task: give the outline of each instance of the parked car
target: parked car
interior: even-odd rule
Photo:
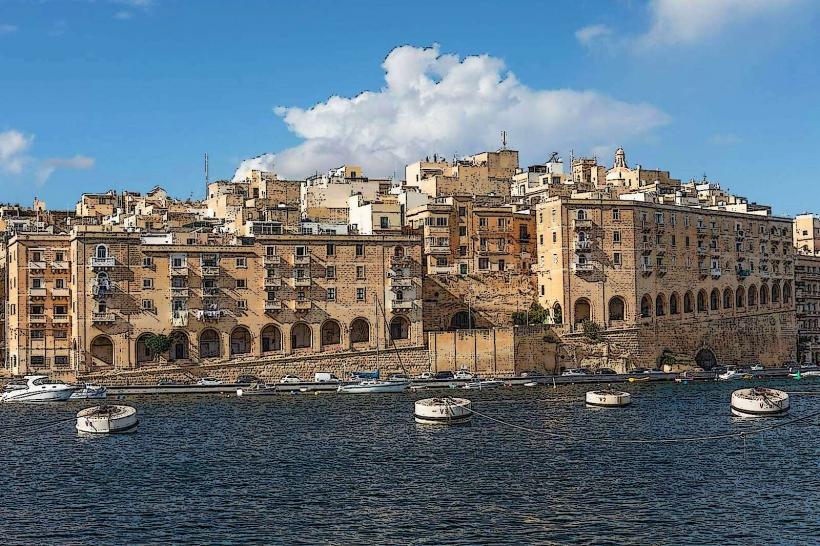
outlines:
[[[221,385],[222,381],[215,378],[209,377],[205,377],[200,379],[196,383],[196,385],[201,386],[212,386]]]
[[[246,384],[259,383],[262,381],[258,377],[249,374],[245,374],[238,377],[235,383],[240,384]]]
[[[535,370],[524,370],[526,371],[522,371],[519,375],[519,377],[524,378],[529,377],[540,376],[541,374]]]
[[[595,370],[595,374],[598,375],[615,375],[618,373],[614,370],[609,368],[599,368]]]
[[[441,372],[436,372],[433,377],[433,379],[438,380],[450,380],[454,379],[454,375],[452,371],[439,371]]]
[[[457,380],[466,380],[473,379],[474,375],[468,371],[466,370],[459,370],[454,374],[453,378]]]
[[[406,374],[402,373],[394,373],[396,374],[392,374],[388,377],[388,381],[409,381],[409,377]]]
[[[661,374],[666,373],[659,369],[649,369],[647,370],[646,370],[642,373],[649,374]]]
[[[563,371],[562,376],[583,376],[588,374],[582,369],[578,368],[570,368]]]
[[[634,368],[627,373],[632,374],[641,374],[648,373],[648,368],[638,367]]]
[[[432,379],[435,375],[431,372],[424,372],[416,376],[416,379],[427,380]]]
[[[281,378],[279,382],[282,384],[289,384],[300,383],[301,379],[297,376],[291,375],[286,375]]]
[[[339,380],[334,374],[325,372],[318,372],[314,374],[314,382],[338,382]]]
[[[181,382],[173,379],[161,379],[157,381],[157,385],[160,386],[165,386],[181,385],[185,384]]]

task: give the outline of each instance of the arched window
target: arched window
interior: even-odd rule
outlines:
[[[580,220],[585,220],[587,216],[586,213],[587,212],[583,209],[579,209],[577,212],[577,219]]]
[[[778,284],[774,283],[771,289],[771,302],[774,303],[779,303],[780,301],[780,289]]]
[[[278,352],[282,350],[282,333],[278,326],[270,324],[265,326],[260,333],[260,337],[262,348],[262,353]]]
[[[679,310],[678,295],[674,293],[670,295],[669,304],[669,311],[670,315],[679,314]]]
[[[322,346],[333,345],[341,344],[341,331],[339,323],[333,320],[326,320],[321,327],[321,336],[320,338]]]
[[[409,339],[410,335],[410,323],[408,319],[402,316],[395,316],[390,323],[390,336],[392,340],[400,340]]]
[[[769,301],[769,296],[768,287],[764,284],[760,286],[759,297],[759,301],[761,305],[767,305]]]
[[[707,311],[707,298],[705,290],[699,290],[697,297],[697,312],[703,312]]]
[[[587,236],[586,232],[582,231],[579,231],[578,234],[578,240],[579,242],[583,242],[587,240]]]
[[[787,304],[791,303],[791,287],[789,282],[785,282],[783,287],[782,294],[783,304]]]
[[[647,318],[651,316],[651,299],[649,295],[644,295],[641,300],[641,318]]]
[[[237,326],[232,332],[230,336],[230,356],[236,355],[247,354],[251,352],[252,341],[252,337],[249,330],[243,326]]]
[[[103,259],[108,257],[108,250],[107,246],[103,244],[100,244],[96,246],[95,253],[95,257],[97,258],[101,258]]]
[[[219,333],[212,329],[206,329],[200,334],[199,341],[199,353],[201,358],[212,358],[221,356]]]
[[[745,291],[743,287],[739,286],[735,293],[735,308],[741,308],[745,306]]]
[[[576,325],[583,322],[586,320],[592,320],[591,309],[590,301],[585,298],[581,298],[576,301],[574,307],[574,321]]]
[[[723,292],[723,308],[728,309],[732,308],[733,304],[733,291],[729,288],[725,288]]]
[[[623,321],[625,318],[625,304],[623,299],[619,296],[615,296],[610,299],[608,307],[609,321]]]
[[[556,302],[553,307],[553,322],[556,324],[562,324],[563,322],[562,308],[560,304]]]
[[[748,306],[753,306],[757,305],[757,289],[755,285],[751,285],[748,290],[748,294],[747,299]]]
[[[693,306],[693,297],[691,292],[686,292],[684,296],[684,313],[692,313],[694,309]]]
[[[136,361],[138,365],[144,363],[153,361],[155,356],[149,348],[147,341],[155,334],[148,332],[138,336],[135,343]]]
[[[108,336],[102,335],[98,335],[91,341],[90,349],[92,360],[91,367],[95,369],[113,367],[114,363],[114,348],[112,340]]]
[[[169,361],[186,360],[189,358],[189,338],[186,332],[179,330],[174,330],[169,336],[171,344],[169,348]]]
[[[710,310],[718,310],[720,302],[720,296],[719,292],[716,288],[711,291],[710,298]]]
[[[291,345],[292,349],[309,349],[312,345],[312,329],[305,323],[301,322],[294,325],[291,330]]]
[[[405,251],[403,247],[401,246],[397,246],[395,247],[394,248],[394,256],[397,257],[402,257],[405,255]]]
[[[363,318],[357,318],[352,321],[350,328],[350,341],[353,343],[359,343],[368,342],[370,337],[370,326],[368,321]]]
[[[662,294],[657,294],[655,301],[655,312],[656,316],[663,316],[666,314],[665,309],[666,304],[665,300],[665,296]]]
[[[457,311],[451,318],[450,323],[450,330],[471,329],[475,328],[475,319],[473,313],[466,310]]]

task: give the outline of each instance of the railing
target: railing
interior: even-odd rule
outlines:
[[[45,297],[47,294],[47,289],[45,288],[29,288],[28,292],[29,296],[36,297]]]
[[[665,254],[667,249],[666,245],[662,244],[658,244],[657,246],[656,244],[656,252],[659,254]]]
[[[657,272],[659,275],[663,275],[667,273],[668,270],[666,265],[658,265],[657,267],[656,265]]]
[[[577,273],[582,273],[591,272],[595,270],[594,264],[590,263],[572,263],[572,270]]]
[[[197,309],[192,311],[199,320],[207,321],[218,320],[225,315],[225,311],[221,309],[208,309],[210,310]]]
[[[298,287],[303,287],[310,286],[311,284],[311,278],[309,277],[294,277],[292,278],[293,284],[293,286]]]
[[[266,311],[273,310],[277,310],[281,309],[282,304],[281,301],[275,300],[266,300],[264,306],[264,307]]]
[[[55,288],[53,289],[52,290],[52,297],[57,298],[70,297],[70,289],[66,288]]]
[[[428,253],[433,254],[449,254],[451,250],[449,245],[444,246],[436,244],[428,246]]]
[[[722,272],[722,270],[720,268],[716,268],[712,267],[710,271],[711,276],[716,278],[721,276]]]
[[[117,319],[114,313],[104,312],[105,313],[97,312],[93,312],[92,315],[92,322],[113,322]]]
[[[170,286],[171,297],[189,297],[189,287],[178,287]]]
[[[654,268],[653,268],[652,264],[649,264],[644,263],[640,264],[640,270],[643,274],[647,274],[652,273]]]
[[[573,219],[573,225],[575,229],[585,229],[592,228],[593,224],[592,219]]]
[[[220,294],[220,288],[218,287],[203,287],[203,294],[206,296],[216,296]]]
[[[576,251],[586,251],[590,250],[591,246],[590,241],[588,240],[576,240],[578,241],[574,241],[574,247]]]
[[[391,286],[395,288],[411,288],[413,285],[413,279],[408,277],[395,277],[391,279]]]
[[[280,256],[274,255],[265,255],[263,259],[263,261],[264,265],[268,266],[275,265],[279,265],[281,262]]]
[[[311,307],[311,301],[307,300],[293,300],[292,305],[293,303],[293,308],[296,310],[309,310]]]
[[[172,276],[186,276],[188,273],[188,268],[187,263],[180,265],[176,266],[172,265],[169,266],[170,274]]]
[[[304,255],[300,256],[296,255],[292,255],[292,263],[295,265],[306,265],[310,264],[310,256],[308,255]]]
[[[115,266],[115,259],[112,257],[89,257],[89,263],[92,268],[100,268],[104,267],[107,268]]]
[[[53,315],[53,322],[56,323],[65,323],[69,322],[69,315],[67,314],[57,314]]]
[[[179,310],[173,311],[171,319],[172,326],[177,327],[182,327],[187,326],[188,322],[188,310]]]
[[[69,269],[69,262],[67,261],[52,261],[50,265],[52,269],[57,270],[65,270]]]
[[[279,277],[265,277],[264,282],[264,286],[267,287],[280,287],[281,285],[281,278]]]
[[[35,269],[45,269],[46,265],[46,261],[29,261],[28,263],[28,267],[26,267],[30,270]]]
[[[413,300],[392,300],[391,305],[392,309],[397,310],[409,310],[413,308],[414,304]]]
[[[202,272],[203,276],[219,276],[220,272],[219,266],[203,265],[202,268]]]
[[[45,322],[46,318],[45,314],[30,314],[29,317],[29,322]]]

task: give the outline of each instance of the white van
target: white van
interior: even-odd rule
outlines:
[[[335,375],[331,373],[321,372],[316,372],[314,378],[314,382],[338,382],[339,380]]]

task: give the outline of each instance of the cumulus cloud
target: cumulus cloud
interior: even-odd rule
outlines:
[[[275,155],[271,153],[267,153],[259,156],[244,160],[240,164],[234,174],[233,181],[239,181],[244,180],[251,170],[258,170],[270,172],[275,172]]]
[[[625,36],[617,37],[611,28],[601,24],[591,25],[580,29],[574,34],[583,47],[607,46],[620,46],[637,50],[661,46],[688,45],[696,44],[733,26],[744,24],[754,20],[766,21],[768,17],[777,15],[796,5],[806,3],[806,0],[650,0],[647,6],[649,18],[649,28],[644,32],[636,36]]]
[[[335,96],[310,108],[279,107],[274,110],[303,142],[276,155],[276,172],[284,176],[298,178],[345,163],[359,164],[372,176],[402,172],[406,164],[435,153],[449,157],[499,148],[501,130],[507,130],[510,147],[520,150],[523,161],[542,159],[548,150],[573,148],[580,152],[610,141],[613,132],[623,141],[643,135],[668,122],[669,116],[651,105],[621,101],[595,91],[564,89],[534,89],[522,83],[506,69],[503,60],[487,55],[462,58],[451,54],[441,55],[438,46],[427,48],[404,46],[392,50],[383,63],[386,84],[379,90],[363,92],[352,98]],[[274,158],[266,155],[264,161],[271,162]]]
[[[79,155],[69,158],[52,158],[41,160],[29,155],[30,150],[34,139],[34,135],[27,135],[14,129],[0,132],[0,171],[17,176],[33,175],[36,182],[42,185],[57,169],[89,169],[93,167],[95,162],[94,158]]]

